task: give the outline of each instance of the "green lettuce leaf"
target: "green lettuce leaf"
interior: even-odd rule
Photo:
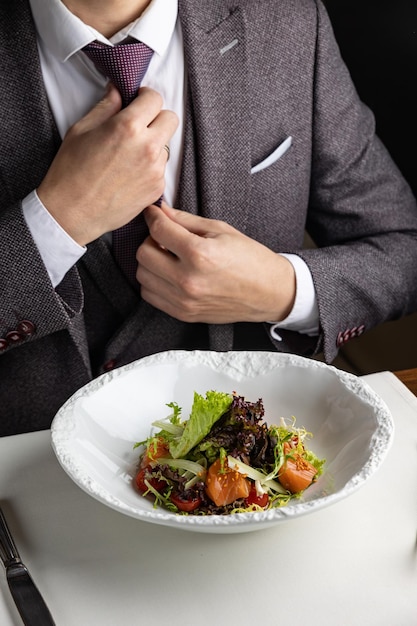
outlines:
[[[232,395],[221,392],[211,391],[207,391],[205,398],[194,391],[194,398],[190,416],[185,425],[184,431],[179,438],[175,438],[170,442],[169,449],[170,453],[174,459],[183,457],[207,435],[216,421],[223,415],[230,406],[232,402]]]

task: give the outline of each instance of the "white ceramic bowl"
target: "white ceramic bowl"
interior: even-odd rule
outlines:
[[[381,464],[390,446],[393,436],[393,421],[385,404],[366,383],[357,377],[319,362],[292,355],[268,352],[249,352],[171,351],[150,356],[101,376],[75,393],[58,412],[52,424],[52,444],[59,463],[78,486],[106,505],[122,513],[147,522],[193,531],[213,533],[235,533],[261,529],[320,509],[350,495],[365,483]],[[138,494],[132,484],[138,460],[138,450],[133,448],[134,443],[148,438],[153,420],[166,417],[169,411],[165,404],[175,401],[182,407],[183,420],[188,417],[195,391],[203,395],[211,389],[230,393],[234,391],[252,401],[263,399],[266,423],[276,423],[279,418],[295,416],[299,427],[304,427],[314,435],[308,446],[321,458],[326,458],[325,471],[318,481],[305,491],[302,498],[293,500],[285,507],[261,512],[211,516],[176,515],[160,508],[154,508],[152,502]]]

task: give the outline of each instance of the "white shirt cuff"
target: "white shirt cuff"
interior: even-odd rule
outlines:
[[[25,219],[49,275],[52,284],[54,288],[61,282],[65,275],[78,260],[82,257],[87,249],[76,243],[56,221],[43,205],[38,196],[35,189],[22,202],[22,208]]]
[[[296,295],[294,304],[290,313],[282,322],[272,323],[270,330],[271,336],[276,340],[281,341],[282,339],[279,333],[279,329],[291,330],[312,336],[318,335],[319,331],[319,316],[316,295],[313,281],[311,273],[305,261],[295,254],[281,254],[290,261],[294,268],[296,276]]]

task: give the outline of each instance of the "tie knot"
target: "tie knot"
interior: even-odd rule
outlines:
[[[93,61],[98,69],[113,82],[120,92],[122,97],[123,106],[127,106],[135,97],[148,67],[153,53],[153,50],[141,42],[135,42],[113,46],[109,46],[96,41],[83,48],[84,53]]]

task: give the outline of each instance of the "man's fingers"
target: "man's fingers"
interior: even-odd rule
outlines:
[[[107,90],[101,101],[73,126],[73,129],[80,134],[87,132],[99,126],[108,120],[120,110],[122,104],[120,95],[117,89],[113,85],[109,83]]]
[[[122,112],[123,116],[133,116],[139,126],[146,127],[150,125],[152,121],[156,118],[161,111],[163,104],[163,100],[161,95],[153,89],[146,87],[140,87],[137,97],[133,99],[131,103]]]
[[[155,136],[159,134],[162,148],[164,144],[168,144],[170,139],[177,128],[179,123],[177,115],[173,111],[162,109],[163,101],[162,97],[159,93],[148,87],[141,87],[138,92],[138,96],[130,103],[122,113],[123,117],[133,114],[135,120],[139,127],[147,127]]]
[[[155,205],[151,205],[145,209],[144,213],[146,221],[150,231],[151,236],[159,246],[168,250],[177,256],[181,257],[184,246],[189,244],[190,237],[194,237],[194,234],[189,232],[184,226],[173,221],[169,215],[159,207]]]
[[[208,237],[214,236],[214,235],[219,233],[221,229],[219,226],[224,223],[187,212],[170,207],[167,203],[162,202],[160,209],[173,221],[191,233],[199,236]]]
[[[160,134],[162,140],[165,140],[165,144],[168,144],[172,136],[176,130],[178,126],[179,122],[177,115],[171,110],[164,109],[159,112],[159,114],[152,119],[147,125],[149,129],[156,134]]]
[[[161,109],[163,102],[161,95],[155,91],[146,87],[140,88],[137,98],[121,112],[122,104],[120,93],[114,85],[109,83],[107,90],[101,101],[72,127],[79,135],[99,126],[116,114],[120,112],[121,118],[132,118],[137,129],[148,127],[156,135],[160,134],[161,148],[168,143],[178,126],[178,118],[174,112]]]

